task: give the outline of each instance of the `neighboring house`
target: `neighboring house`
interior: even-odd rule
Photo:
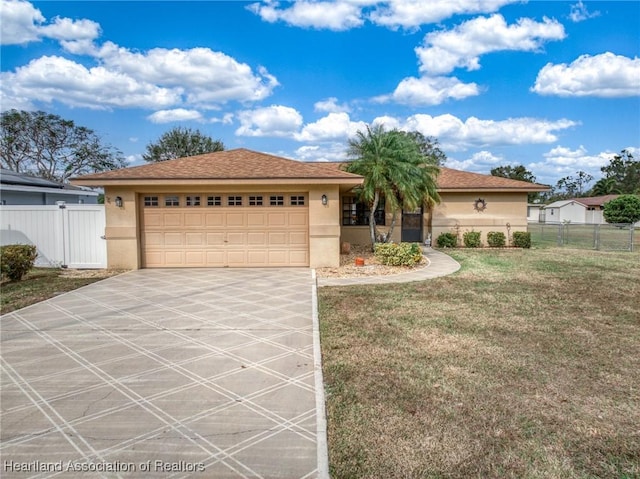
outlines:
[[[603,216],[604,205],[608,202],[618,197],[620,195],[604,195],[606,196],[577,198],[557,201],[543,207],[540,218],[540,221],[544,223],[566,223],[589,224],[605,224],[606,222]]]
[[[14,172],[10,170],[0,169],[0,201],[2,205],[54,205],[60,201],[72,204],[97,204],[99,193],[88,189],[52,181],[24,174]]]
[[[175,267],[307,266],[312,267],[339,266],[340,242],[369,243],[368,208],[357,200],[354,188],[362,183],[362,177],[345,171],[336,163],[305,163],[244,149],[236,149],[89,175],[73,179],[74,184],[105,187],[106,229],[109,268]],[[445,232],[481,231],[485,239],[487,231],[527,231],[527,192],[548,190],[547,186],[443,168],[437,180],[442,202],[431,211],[402,212],[393,237],[394,241],[423,241]],[[376,213],[381,229],[390,223],[391,215],[383,207]]]
[[[542,209],[544,206],[543,204],[535,203],[529,203],[527,206],[527,222],[539,222]]]

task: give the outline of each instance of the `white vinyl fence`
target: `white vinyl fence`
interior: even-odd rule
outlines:
[[[53,206],[0,206],[0,244],[34,244],[38,251],[37,266],[52,267],[65,267],[83,269],[106,268],[107,264],[106,242],[104,238],[105,230],[105,213],[104,205],[61,204]]]

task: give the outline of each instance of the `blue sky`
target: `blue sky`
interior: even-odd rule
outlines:
[[[600,178],[600,167],[624,147],[640,157],[640,1],[614,1],[400,0],[388,1],[354,0],[281,2],[205,1],[183,2],[75,2],[2,0],[0,105],[4,111],[11,108],[46,111],[94,129],[105,141],[120,149],[132,164],[140,164],[146,146],[174,126],[190,127],[223,141],[227,149],[243,147],[306,161],[342,161],[349,138],[368,124],[384,123],[388,128],[415,130],[438,139],[448,158],[446,166],[487,174],[494,166],[525,164],[542,183],[553,184],[560,178],[582,170]]]

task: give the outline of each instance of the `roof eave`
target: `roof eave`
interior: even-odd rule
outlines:
[[[204,178],[200,179],[196,178],[177,178],[155,179],[151,178],[141,179],[132,178],[106,179],[95,179],[83,178],[72,179],[71,183],[75,185],[90,186],[140,186],[177,185],[192,186],[190,185],[207,186],[242,185],[287,184],[302,184],[309,185],[318,184],[322,185],[337,184],[341,184],[358,185],[362,183],[362,178],[358,177],[314,178],[302,178],[236,178],[216,179]]]
[[[451,192],[511,192],[520,192],[524,193],[535,192],[542,192],[549,191],[551,188],[542,187],[538,188],[532,187],[526,187],[522,188],[518,187],[515,188],[511,187],[446,187],[438,187],[438,192],[442,193]]]

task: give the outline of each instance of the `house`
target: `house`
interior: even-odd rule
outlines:
[[[567,223],[590,224],[606,224],[603,216],[604,204],[620,196],[615,194],[595,197],[576,198],[557,201],[543,207],[540,218],[540,222],[547,223]]]
[[[99,193],[92,190],[48,180],[4,169],[0,169],[0,200],[2,205],[54,205],[58,202],[62,201],[73,204],[97,204]]]
[[[545,205],[538,203],[529,203],[527,206],[527,222],[539,222],[542,209]]]
[[[245,149],[235,149],[88,175],[73,179],[73,184],[105,187],[106,231],[109,267],[126,268],[186,267],[305,266],[314,267],[339,266],[340,242],[369,243],[368,208],[357,200],[353,189],[362,183],[362,177],[348,172],[335,163],[305,163]],[[432,210],[403,211],[393,236],[394,241],[421,241],[447,231],[457,231],[460,235],[467,230],[508,232],[527,229],[527,192],[544,191],[548,187],[514,180],[443,168],[437,182],[443,202]],[[382,206],[375,214],[382,228],[389,226],[391,215]]]

